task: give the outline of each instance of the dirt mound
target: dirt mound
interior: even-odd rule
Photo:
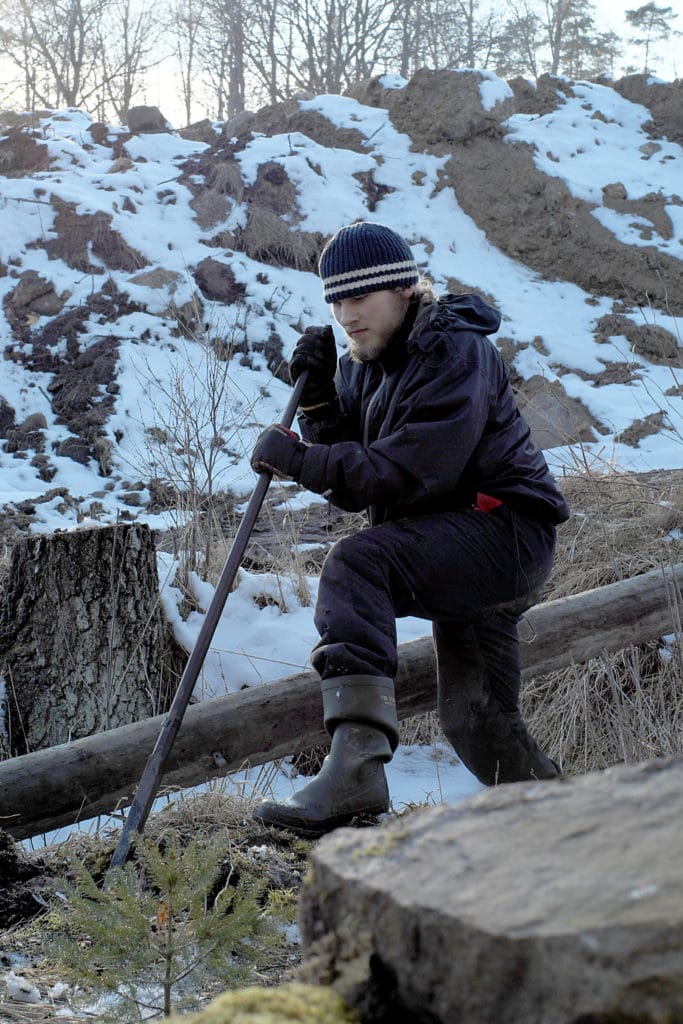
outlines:
[[[362,152],[365,140],[361,133],[352,128],[338,127],[316,111],[302,108],[298,100],[293,99],[265,107],[252,114],[239,115],[238,120],[226,123],[225,134],[228,138],[235,134],[238,149],[250,140],[253,132],[262,133],[269,136],[285,133],[301,132],[322,146],[344,148]]]
[[[46,251],[50,259],[62,259],[68,266],[82,273],[103,274],[109,269],[133,272],[145,266],[147,260],[129,246],[118,232],[112,229],[110,216],[101,211],[91,214],[77,212],[76,204],[63,202],[54,196],[52,201],[56,214],[53,230],[56,236],[41,243],[40,247]]]
[[[664,137],[679,144],[683,144],[683,80],[679,79],[672,83],[656,83],[648,76],[641,74],[634,74],[614,83],[614,89],[631,102],[640,104],[648,108],[652,114],[652,122],[647,126],[653,136]]]
[[[482,136],[500,137],[499,124],[516,111],[511,98],[497,103],[490,109],[484,109],[480,93],[481,73],[474,71],[433,71],[422,69],[415,74],[405,88],[398,92],[390,108],[390,116],[397,129],[411,137],[415,149],[425,149],[441,155],[458,151],[458,160],[462,148],[469,147],[474,139]]]
[[[86,304],[66,310],[35,329],[25,307],[15,298],[30,297],[34,290],[45,286],[44,282],[28,276],[5,298],[4,311],[18,344],[6,345],[6,358],[21,363],[31,372],[52,374],[52,380],[48,387],[57,421],[66,425],[73,435],[58,443],[57,453],[86,465],[92,458],[97,461],[102,475],[108,475],[111,442],[104,437],[104,427],[112,411],[118,390],[116,375],[119,339],[107,332],[106,325],[138,309],[109,278],[99,291],[90,296]],[[32,423],[29,431],[24,425],[19,425],[7,442],[17,444],[17,450],[35,449],[33,464],[39,468],[41,477],[48,482],[55,472],[47,455],[43,453],[45,436]],[[96,322],[101,329],[99,337],[84,345],[83,339],[88,321]]]
[[[683,262],[657,249],[657,238],[672,239],[674,228],[665,208],[669,200],[658,194],[631,201],[618,181],[604,188],[603,205],[640,223],[642,239],[652,246],[624,245],[592,215],[592,206],[572,195],[562,179],[549,177],[535,166],[533,146],[506,140],[504,122],[515,113],[546,115],[574,95],[571,81],[544,74],[535,85],[520,77],[509,82],[511,93],[488,106],[482,102],[481,87],[486,78],[480,71],[433,71],[422,69],[402,88],[386,88],[381,77],[364,80],[345,93],[363,104],[387,109],[396,128],[411,137],[413,148],[448,157],[440,187],[452,187],[462,208],[502,251],[548,278],[571,281],[592,294],[606,294],[633,306],[661,305],[675,314],[683,313]],[[248,187],[242,180],[236,156],[258,132],[269,136],[299,131],[323,146],[365,152],[367,142],[355,128],[340,128],[316,111],[303,109],[298,101],[290,100],[233,118],[206,152],[188,166],[185,181],[195,194],[193,205],[201,225],[218,224],[234,202],[244,202],[247,212],[246,228],[218,236],[211,242],[239,250],[262,262],[313,271],[322,238],[297,231],[300,198],[281,164],[261,165],[256,181]],[[614,85],[629,100],[647,105],[653,116],[651,127],[673,139],[683,137],[683,85],[653,85],[637,74]],[[372,211],[374,183],[370,177],[363,184]]]
[[[418,72],[390,105],[390,117],[398,129],[412,137],[415,147],[449,155],[441,187],[452,187],[463,210],[485,231],[491,242],[515,260],[520,260],[549,279],[557,278],[573,282],[590,293],[610,295],[632,305],[648,306],[652,302],[683,314],[683,263],[653,247],[636,247],[623,244],[594,218],[589,205],[573,196],[561,178],[549,178],[534,165],[532,146],[506,142],[502,122],[514,112],[512,99],[497,103],[490,111],[483,108],[479,87],[482,77],[478,72]],[[651,204],[642,201],[631,211],[650,220],[653,232],[661,225],[663,214],[661,197],[653,197]],[[548,106],[549,83],[544,84],[539,101],[543,110]],[[527,110],[531,104],[531,94],[524,94]],[[570,91],[569,83],[562,83],[564,91]]]
[[[0,174],[6,177],[14,177],[28,175],[48,169],[50,162],[47,147],[38,137],[24,130],[20,126],[10,130],[7,136],[0,141]]]

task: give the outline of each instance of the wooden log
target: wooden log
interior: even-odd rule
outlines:
[[[0,827],[16,838],[26,838],[129,805],[164,718],[160,716],[0,763]],[[164,787],[191,787],[249,764],[258,765],[322,743],[326,738],[322,725],[322,706],[317,678],[311,670],[261,687],[255,687],[189,707],[162,777]],[[528,678],[681,630],[680,588],[683,583],[683,564],[669,569],[658,569],[611,585],[536,606],[525,615],[520,628],[523,677]],[[435,707],[435,661],[431,638],[427,637],[400,646],[396,691],[400,719]]]

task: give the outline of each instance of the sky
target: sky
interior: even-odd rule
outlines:
[[[625,41],[625,51],[623,61],[623,66],[630,64],[640,67],[639,55],[627,41],[634,33],[634,28],[625,20],[625,11],[638,9],[645,4],[637,0],[626,4],[608,0],[595,0],[594,4],[596,13],[595,20],[597,28],[601,31],[615,31]],[[669,40],[656,44],[651,63],[652,69],[658,76],[671,82],[683,74],[683,38],[672,36]],[[672,18],[672,27],[683,33],[683,0],[654,0],[659,9],[671,8],[672,12],[678,18]]]
[[[50,408],[49,375],[27,372],[18,361],[1,360],[0,394],[16,411],[16,422],[35,412],[46,416],[46,448],[57,473],[48,486],[29,461],[0,447],[0,507],[35,502],[34,532],[80,529],[116,519],[124,510],[161,529],[173,524],[169,517],[130,508],[124,499],[131,479],[148,480],[155,456],[147,428],[173,419],[167,399],[174,374],[199,380],[205,365],[205,350],[193,340],[172,335],[169,321],[159,315],[172,299],[179,306],[192,297],[191,267],[208,255],[227,260],[247,292],[245,306],[207,306],[208,333],[263,343],[276,328],[288,355],[304,325],[331,321],[315,274],[261,265],[244,255],[211,248],[211,237],[245,223],[245,207],[235,202],[222,223],[202,232],[193,216],[188,188],[178,180],[184,160],[207,147],[172,134],[137,137],[124,143],[129,162],[113,166],[110,148],[91,144],[88,115],[72,109],[46,118],[41,128],[55,165],[31,178],[0,178],[0,261],[16,271],[36,269],[67,295],[66,310],[87,300],[94,278],[78,275],[35,243],[50,236],[55,215],[36,190],[49,190],[87,214],[101,209],[111,215],[113,227],[154,267],[174,272],[175,282],[151,287],[125,271],[110,272],[117,286],[146,308],[105,327],[120,339],[118,374],[120,393],[105,431],[113,442],[113,473],[104,481],[94,464],[82,465],[54,454],[53,445],[70,434]],[[587,463],[595,472],[670,469],[683,467],[683,399],[669,393],[683,371],[652,364],[631,351],[624,336],[598,346],[591,331],[599,317],[613,310],[611,297],[588,295],[573,283],[546,280],[497,249],[461,209],[451,188],[436,188],[445,158],[412,151],[409,139],[393,127],[384,109],[365,107],[350,98],[323,96],[300,102],[340,126],[352,126],[368,140],[362,153],[324,148],[300,133],[254,138],[238,156],[244,180],[253,182],[260,164],[272,160],[281,163],[296,188],[303,229],[330,234],[342,224],[363,216],[388,223],[409,240],[421,268],[440,289],[450,276],[493,296],[503,313],[501,332],[515,341],[540,336],[544,346],[525,348],[516,355],[515,368],[524,378],[540,373],[552,382],[562,365],[564,390],[582,402],[605,427],[605,435],[577,450],[570,445],[545,452],[551,468],[559,476]],[[678,259],[683,253],[683,209],[672,197],[681,192],[682,148],[661,139],[659,153],[646,160],[639,148],[649,139],[641,126],[651,115],[604,86],[580,84],[557,110],[544,116],[513,115],[507,123],[511,138],[531,144],[540,169],[562,179],[575,196],[596,203],[593,216],[627,245],[645,245],[633,218],[601,207],[601,185],[621,180],[630,199],[661,191],[674,228],[673,236],[654,242]],[[316,638],[311,615],[318,581],[308,576],[303,587],[295,574],[254,574],[242,569],[218,626],[195,695],[203,700],[302,671]],[[246,503],[256,480],[247,460],[259,429],[280,418],[290,389],[271,375],[262,356],[255,352],[249,365],[233,359],[224,397],[232,431],[229,449],[216,467],[216,481]],[[401,747],[388,769],[393,805],[460,799],[482,788],[445,748]],[[180,642],[189,650],[197,637],[213,589],[195,575],[191,583],[199,608],[182,619],[173,557],[158,554],[163,606]],[[591,387],[584,374],[603,369],[610,352],[639,366],[638,376],[630,383]],[[668,426],[633,447],[618,443],[614,437],[634,422],[665,408]],[[272,483],[284,524],[290,508],[322,501],[287,484]],[[683,338],[683,320],[654,307],[627,313],[636,324],[647,318]],[[487,108],[509,95],[508,85],[491,73],[480,73],[481,103]],[[367,172],[388,189],[371,214],[357,175]],[[398,621],[400,642],[428,634],[429,623],[411,618]],[[298,785],[283,772],[270,777],[273,792],[288,792]],[[88,321],[79,342],[85,348],[102,335],[95,319]],[[67,488],[74,501],[66,506],[60,495],[45,501],[48,488]],[[0,348],[11,343],[10,327],[0,311]],[[16,279],[0,276],[0,306]],[[401,89],[406,84],[396,76],[386,78],[387,87]],[[102,510],[92,519],[95,494]],[[337,328],[339,352],[345,341]]]

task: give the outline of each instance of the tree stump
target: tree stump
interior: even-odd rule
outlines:
[[[6,727],[12,755],[22,754],[127,724],[165,710],[162,679],[164,622],[160,602],[153,534],[145,524],[119,524],[24,538],[14,547],[8,582],[0,612],[0,676],[5,681]]]

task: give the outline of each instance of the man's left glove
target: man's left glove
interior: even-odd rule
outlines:
[[[253,450],[250,462],[252,468],[256,473],[269,472],[282,478],[297,480],[302,465],[305,452],[308,446],[299,437],[295,432],[280,424],[274,424],[265,429],[260,435]]]

